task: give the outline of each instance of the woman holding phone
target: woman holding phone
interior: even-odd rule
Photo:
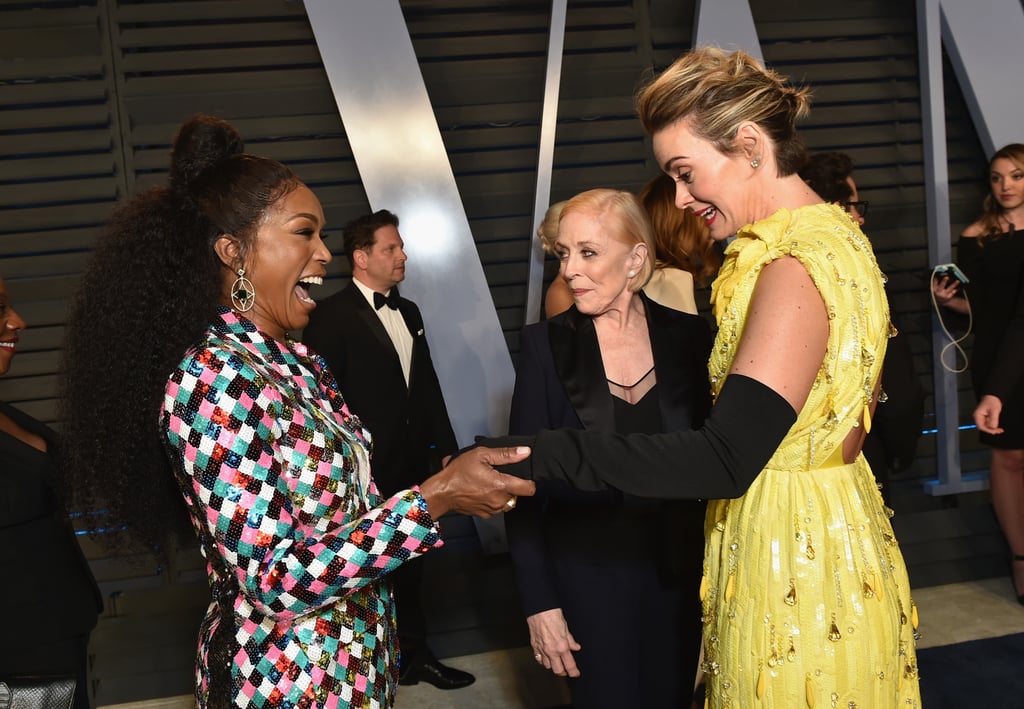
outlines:
[[[936,300],[945,307],[972,316],[975,338],[971,367],[972,380],[979,403],[974,415],[981,442],[991,447],[990,482],[996,515],[1011,551],[1011,577],[1018,600],[1024,606],[1024,380],[1020,376],[1019,362],[1024,354],[1020,328],[1010,327],[1024,316],[1024,235],[1017,227],[1024,227],[1024,144],[1009,144],[994,153],[989,165],[990,194],[985,197],[981,216],[964,230],[958,243],[958,264],[969,280],[965,285],[952,274],[933,279],[932,287]]]

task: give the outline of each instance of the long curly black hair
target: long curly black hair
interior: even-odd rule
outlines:
[[[101,232],[92,257],[70,306],[61,369],[62,476],[74,507],[90,511],[105,510],[108,533],[98,538],[115,552],[128,541],[139,541],[163,560],[168,559],[168,544],[188,529],[183,498],[174,481],[158,418],[168,377],[190,347],[201,339],[232,277],[212,247],[221,234],[234,235],[245,253],[252,249],[258,225],[269,207],[301,183],[292,171],[276,161],[244,153],[244,143],[235,128],[221,119],[199,114],[183,124],[174,140],[168,184],[147,190],[117,206]]]

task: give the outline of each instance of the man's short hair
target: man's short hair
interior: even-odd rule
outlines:
[[[393,226],[397,229],[399,222],[398,216],[385,209],[360,216],[348,222],[343,228],[343,246],[351,268],[355,268],[353,254],[355,250],[370,250],[375,243],[375,233],[377,229],[386,226]]]

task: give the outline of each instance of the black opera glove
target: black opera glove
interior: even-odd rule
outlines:
[[[739,374],[730,374],[708,418],[701,429],[657,434],[616,434],[568,429],[541,432],[534,436],[512,436],[478,439],[478,444],[493,447],[526,445],[532,448],[531,456],[519,463],[496,465],[498,470],[518,477],[540,481],[563,480],[583,491],[615,489],[640,497],[669,499],[734,498],[742,495],[768,462],[797,418],[797,414],[786,400],[773,390],[755,379]]]

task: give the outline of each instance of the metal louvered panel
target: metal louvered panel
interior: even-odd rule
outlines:
[[[0,274],[6,281],[13,302],[30,327],[22,336],[22,353],[14,362],[10,373],[0,381],[0,396],[48,423],[56,419],[56,377],[66,304],[82,269],[95,230],[123,191],[110,97],[113,93],[102,9],[97,2],[45,2],[0,6],[0,108],[3,118],[0,127]]]
[[[178,125],[195,112],[213,113],[234,122],[246,140],[248,150],[287,162],[321,197],[329,225],[339,226],[355,211],[365,210],[365,201],[309,25],[301,4],[267,0],[249,1],[227,0],[216,2],[119,2],[113,15],[116,28],[119,71],[123,83],[119,96],[122,111],[131,127],[125,136],[131,178],[136,189],[159,182],[166,175],[170,142]]]

